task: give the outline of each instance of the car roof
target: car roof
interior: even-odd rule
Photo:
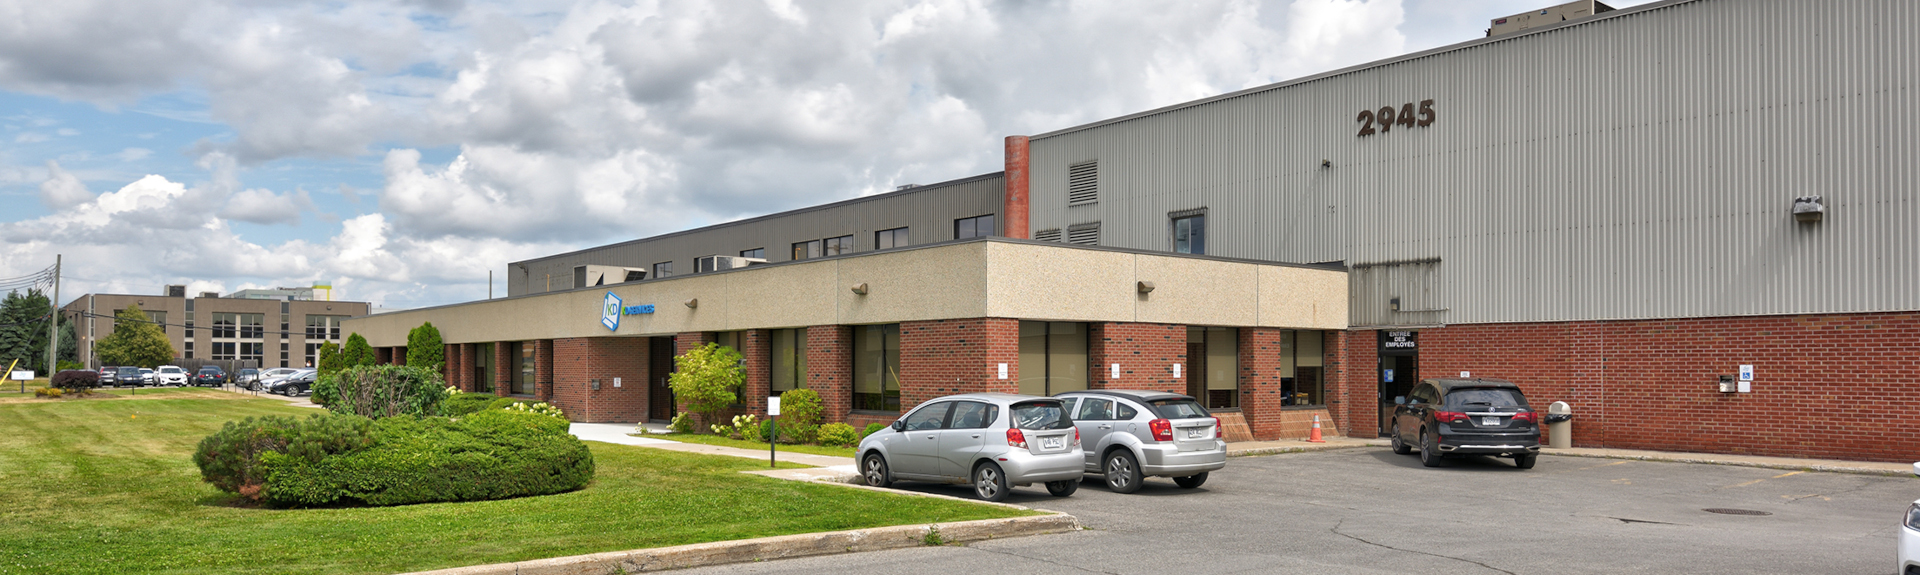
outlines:
[[[1046,400],[1055,398],[1017,394],[991,392],[989,393],[971,393],[942,396],[928,400],[928,402],[950,400],[967,400],[984,401],[996,403],[1012,403],[1030,400]]]
[[[1077,395],[1101,395],[1126,398],[1141,402],[1145,402],[1169,399],[1179,399],[1194,400],[1192,396],[1170,392],[1150,390],[1103,389],[1101,390],[1083,390],[1064,392],[1056,396]]]
[[[1489,378],[1473,378],[1467,379],[1453,378],[1426,379],[1424,382],[1435,385],[1442,394],[1448,393],[1455,389],[1466,388],[1501,388],[1519,390],[1519,386],[1506,380]]]

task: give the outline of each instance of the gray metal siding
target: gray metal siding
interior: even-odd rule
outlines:
[[[1398,325],[1920,310],[1920,209],[1915,200],[1920,113],[1914,80],[1920,57],[1920,3],[1901,0],[1838,2],[1699,0],[1624,9],[1589,20],[1486,40],[1265,89],[1034,137],[1031,150],[1031,227],[1038,230],[1103,221],[1101,245],[1170,251],[1169,212],[1208,207],[1209,254],[1290,262],[1439,260],[1433,319],[1385,312],[1392,284],[1355,270],[1353,325]],[[1435,124],[1357,138],[1359,110],[1435,99]],[[1067,166],[1091,160],[1100,161],[1100,202],[1085,206],[1066,205]],[[1788,212],[1794,197],[1821,194],[1829,207],[1826,222],[1798,225]]]
[[[710,255],[737,256],[741,250],[764,248],[769,262],[791,261],[791,243],[852,235],[856,252],[873,251],[875,231],[907,226],[911,246],[954,239],[954,219],[994,214],[996,226],[1003,226],[1004,177],[995,173],[750,219],[509,264],[507,268],[509,296],[573,289],[574,266],[591,264],[644,268],[651,272],[653,263],[672,261],[676,276],[692,274],[695,258]]]

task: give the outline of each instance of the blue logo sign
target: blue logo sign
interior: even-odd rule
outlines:
[[[609,290],[606,295],[603,306],[603,310],[601,322],[607,328],[611,331],[617,331],[620,321],[622,306],[622,300]]]
[[[655,309],[653,304],[628,306],[623,309],[623,315],[641,315],[654,313]]]

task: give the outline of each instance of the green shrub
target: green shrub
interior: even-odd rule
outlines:
[[[306,458],[294,450],[263,452],[258,459],[266,480],[259,497],[282,506],[310,506],[352,503],[395,505],[432,502],[486,500],[564,492],[583,488],[592,478],[595,466],[586,445],[567,433],[568,423],[562,418],[512,408],[481,411],[456,420],[438,417],[382,419],[371,423],[372,445],[360,449]]]
[[[691,433],[693,430],[693,425],[690,414],[683,412],[676,414],[669,423],[669,431],[676,433]]]
[[[488,408],[493,403],[501,398],[489,394],[471,393],[457,393],[446,397],[441,403],[440,410],[443,415],[458,417],[471,414]]]
[[[776,438],[777,430],[776,421],[771,420],[762,421],[756,426],[760,432],[757,441],[768,441],[769,438]]]
[[[201,471],[203,479],[221,489],[258,500],[268,473],[262,466],[262,457],[270,453],[309,462],[317,462],[328,456],[364,448],[373,444],[372,421],[363,417],[347,415],[315,414],[306,418],[275,416],[252,418],[225,424],[221,430],[203,439],[192,458]]]
[[[70,370],[56,373],[50,378],[49,387],[58,388],[74,394],[84,394],[98,386],[98,376],[96,372],[81,370]]]
[[[734,404],[738,399],[734,391],[745,382],[745,375],[741,365],[741,355],[732,348],[709,343],[674,358],[676,369],[668,378],[675,400],[685,404],[690,411],[700,414],[702,423],[710,426],[716,424],[718,413]]]
[[[733,420],[734,427],[740,439],[755,442],[760,442],[766,439],[762,422],[753,414],[736,416]]]
[[[886,429],[890,425],[883,423],[870,423],[865,429],[861,437],[864,438],[872,435],[883,429]]]
[[[406,366],[384,365],[358,365],[344,368],[330,375],[322,376],[316,383],[313,396],[315,403],[322,404],[335,413],[353,414],[376,419],[404,415],[419,417],[441,413],[440,404],[446,396],[440,374],[430,370]]]
[[[818,428],[817,441],[822,446],[844,446],[848,447],[856,445],[860,439],[857,430],[850,425],[836,422],[823,425]]]
[[[822,413],[821,400],[816,391],[802,388],[785,391],[781,395],[781,413],[779,419],[782,434],[791,440],[800,443],[814,443]]]

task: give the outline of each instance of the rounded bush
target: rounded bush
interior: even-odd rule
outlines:
[[[58,372],[50,378],[49,387],[57,388],[75,393],[81,393],[98,386],[98,374],[92,371],[84,370],[68,370]]]
[[[823,425],[818,428],[817,441],[820,445],[829,446],[843,446],[848,447],[856,445],[860,439],[860,435],[851,425],[836,422]]]
[[[867,425],[861,437],[863,438],[872,435],[877,432],[888,427],[888,424],[880,423],[872,423]]]
[[[819,395],[814,390],[801,388],[786,391],[781,394],[781,414],[778,419],[782,434],[796,443],[814,443],[823,411]]]

